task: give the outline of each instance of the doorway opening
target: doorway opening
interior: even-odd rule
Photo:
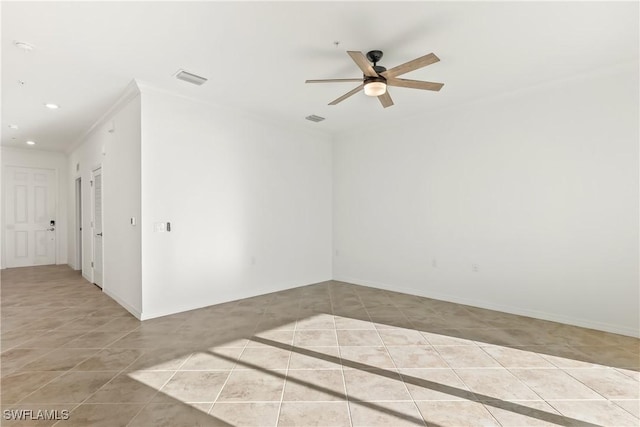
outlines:
[[[92,259],[92,282],[101,288],[103,285],[103,228],[102,193],[102,177],[101,168],[93,170],[91,183],[92,189]]]

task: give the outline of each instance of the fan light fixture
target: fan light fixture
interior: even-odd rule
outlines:
[[[385,82],[381,81],[370,81],[372,82],[365,83],[364,90],[365,95],[375,97],[382,95],[386,92],[386,88],[387,86]]]

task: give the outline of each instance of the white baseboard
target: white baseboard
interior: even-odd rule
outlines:
[[[82,269],[80,268],[79,268],[72,263],[68,263],[67,266],[73,270],[75,271],[79,271]]]
[[[225,303],[242,299],[254,297],[287,290],[332,280],[331,279],[327,279],[305,284],[300,284],[281,287],[276,286],[259,288],[252,292],[242,293],[236,294],[219,299],[201,302],[194,304],[177,307],[173,307],[170,309],[153,311],[149,312],[144,310],[141,314],[140,320],[147,320],[179,313]]]
[[[251,293],[239,294],[213,301],[208,301],[177,308],[173,307],[169,310],[162,310],[150,312],[143,312],[140,320],[145,320],[154,319],[157,317],[169,316],[175,314],[219,304],[223,304],[229,302],[273,293],[303,287],[329,281],[332,279],[324,279],[326,280],[321,280],[299,285],[275,286],[267,286],[257,289]]]
[[[544,320],[577,326],[639,338],[640,336],[640,329],[636,329],[632,328],[584,319],[571,317],[558,314],[545,312],[518,307],[506,306],[489,302],[433,292],[426,290],[407,287],[401,287],[368,280],[363,280],[355,278],[343,276],[337,276],[333,280],[354,284],[429,298],[487,309]]]
[[[103,292],[118,303],[119,304],[128,311],[135,317],[139,320],[143,320],[141,312],[129,304],[116,294],[111,292],[107,289],[103,289]]]

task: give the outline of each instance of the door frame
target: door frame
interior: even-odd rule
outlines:
[[[54,233],[55,233],[54,258],[54,265],[58,265],[58,261],[61,256],[58,249],[59,241],[59,235],[58,231],[59,223],[59,209],[60,205],[59,196],[59,171],[57,167],[46,167],[26,165],[22,165],[10,163],[11,164],[2,164],[0,178],[2,181],[0,187],[1,200],[0,207],[0,213],[2,230],[0,232],[0,241],[1,251],[0,268],[13,268],[8,265],[8,256],[7,252],[9,235],[6,231],[6,217],[8,186],[8,173],[11,168],[35,169],[42,170],[53,171],[53,184],[54,204],[53,213],[56,223]]]
[[[101,195],[102,199],[100,205],[102,209],[101,215],[102,221],[102,228],[104,232],[104,204],[103,206],[104,199],[103,195],[104,191],[104,176],[102,172],[102,164],[101,164],[91,170],[91,182],[90,180],[91,188],[91,223],[90,221],[91,229],[91,282],[102,289],[104,286],[104,243],[103,239],[100,240],[102,245],[102,277],[101,284],[97,285],[96,281],[95,262],[96,257],[95,220],[96,214],[95,207],[96,203],[95,192],[95,175],[101,175]]]
[[[76,244],[75,265],[75,269],[82,271],[82,247],[83,235],[82,228],[83,230],[82,213],[82,177],[77,177],[74,182],[75,194],[75,224],[74,231]]]

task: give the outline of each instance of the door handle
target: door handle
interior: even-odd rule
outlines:
[[[46,229],[46,231],[55,231],[55,228],[53,227]]]
[[[96,236],[103,236],[103,235],[102,231],[101,233],[96,234]]]

